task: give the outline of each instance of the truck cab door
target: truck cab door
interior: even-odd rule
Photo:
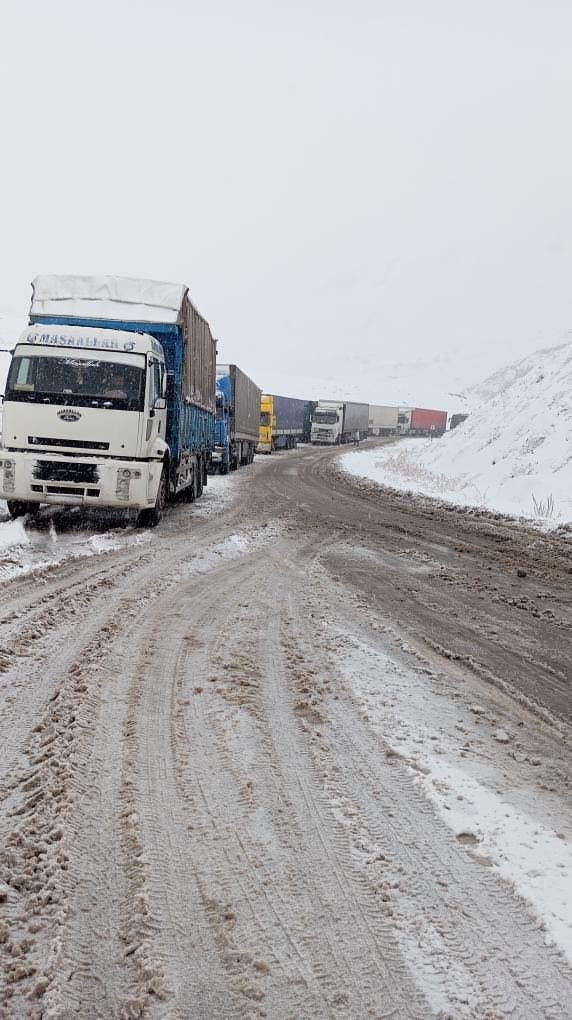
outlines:
[[[165,373],[164,366],[157,358],[149,357],[148,362],[148,380],[145,416],[145,441],[150,444],[157,436],[165,442],[166,410],[166,403],[164,395],[165,383]]]

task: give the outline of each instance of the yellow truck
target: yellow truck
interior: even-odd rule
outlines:
[[[259,438],[256,449],[257,453],[271,453],[275,450],[295,448],[297,442],[309,438],[309,433],[312,403],[300,399],[267,394],[261,394]]]

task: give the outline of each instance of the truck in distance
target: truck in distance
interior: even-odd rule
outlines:
[[[411,413],[409,430],[409,434],[415,436],[442,436],[446,430],[447,422],[447,411],[443,411],[423,408],[412,408]]]
[[[261,389],[237,366],[232,364],[217,364],[216,375],[216,409],[215,442],[211,463],[211,469],[225,475],[230,470],[236,470],[239,466],[252,463],[259,434]]]
[[[463,423],[468,417],[468,413],[456,413],[451,416],[449,424],[450,431],[454,429]]]
[[[315,445],[336,445],[359,441],[368,432],[369,410],[369,404],[344,401],[319,400],[314,410],[311,431],[311,442]]]
[[[307,438],[307,432],[309,421],[309,402],[299,399],[270,394],[261,394],[260,406],[259,436],[256,450],[260,453],[271,453],[277,450],[295,448],[298,442]]]
[[[396,407],[381,405],[369,405],[368,434],[373,436],[396,435],[398,428],[398,415],[399,409]]]
[[[202,493],[214,444],[215,381],[216,345],[208,325],[192,305],[185,285],[118,277],[40,276],[34,280],[29,326],[16,345],[9,370],[4,401],[2,448],[0,452],[0,497],[6,499],[12,517],[39,510],[41,503],[131,510],[141,524],[156,525],[167,500],[181,493],[191,501]]]

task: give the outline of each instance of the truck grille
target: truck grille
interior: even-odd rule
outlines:
[[[99,475],[96,465],[77,462],[63,462],[47,460],[36,461],[33,471],[33,478],[40,481],[58,482],[62,481],[73,482],[77,484],[91,484],[99,482]]]
[[[30,489],[37,493],[82,496],[95,497],[99,497],[100,493],[100,489],[90,488],[79,488],[75,486],[42,485],[32,484]]]
[[[109,450],[109,443],[103,442],[79,440],[36,436],[28,436],[28,445],[35,445],[61,447],[96,450]]]

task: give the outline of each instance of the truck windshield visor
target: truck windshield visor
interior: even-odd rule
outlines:
[[[314,413],[313,421],[320,424],[335,424],[337,421],[337,415],[335,411],[320,411]]]
[[[92,407],[139,411],[143,410],[145,387],[145,369],[136,365],[69,356],[59,357],[48,357],[32,354],[13,357],[7,381],[5,400],[12,401]]]

